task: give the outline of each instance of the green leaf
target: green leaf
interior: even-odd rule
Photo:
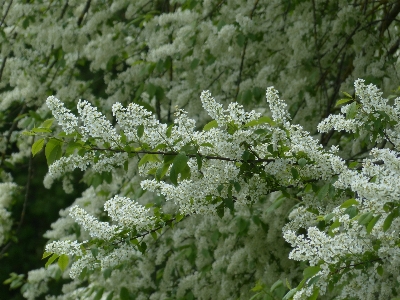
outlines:
[[[98,248],[97,247],[94,247],[90,248],[90,250],[93,256],[96,258],[98,254]]]
[[[181,214],[177,214],[175,220],[176,218],[176,222],[180,222],[184,217],[185,216]]]
[[[349,164],[349,168],[352,169],[356,168],[359,164],[358,162],[352,162]]]
[[[325,185],[321,187],[317,193],[317,195],[316,195],[319,201],[320,200],[321,200],[326,197],[327,194],[329,190],[330,184],[325,184]]]
[[[281,196],[276,200],[275,200],[273,204],[268,207],[266,211],[267,215],[273,211],[281,206],[285,198],[286,197]]]
[[[321,276],[322,275],[318,275],[313,277],[307,282],[307,286],[310,286],[319,281],[319,280]]]
[[[378,220],[380,219],[381,215],[378,215],[374,217],[368,224],[366,230],[368,234],[370,234]]]
[[[295,180],[299,178],[299,174],[297,169],[293,167],[292,166],[291,171],[292,175]]]
[[[60,256],[58,260],[58,266],[60,267],[61,271],[63,271],[67,268],[69,261],[69,257],[67,255],[63,254],[61,255]]]
[[[174,124],[172,124],[168,126],[166,131],[166,135],[169,139],[171,136],[171,135]]]
[[[237,182],[233,182],[234,187],[236,191],[236,192],[240,192],[241,188],[240,184]]]
[[[352,99],[352,96],[346,92],[342,92],[345,96],[351,99]]]
[[[44,138],[37,140],[32,146],[31,152],[32,150],[32,155],[34,156],[39,152],[40,152],[44,145]]]
[[[337,220],[335,220],[331,225],[329,228],[328,232],[329,236],[332,236],[330,237],[334,236],[333,230],[336,228],[340,227],[341,223]]]
[[[309,266],[311,267],[307,267],[303,272],[304,278],[308,279],[312,277],[318,273],[321,269],[321,267],[319,266]]]
[[[260,128],[260,129],[255,130],[254,133],[260,135],[267,133],[268,131],[265,129]]]
[[[239,33],[236,38],[236,41],[239,47],[243,47],[245,43],[245,39],[246,39],[244,35],[241,33]]]
[[[39,127],[42,128],[49,128],[51,127],[53,122],[54,122],[54,121],[53,117],[52,119],[48,119],[43,122]]]
[[[377,268],[377,270],[376,270],[379,275],[382,276],[383,275],[383,271],[384,271],[382,266],[380,264]]]
[[[383,231],[386,232],[390,227],[394,219],[394,218],[398,216],[398,211],[397,209],[395,210],[387,216],[383,224]]]
[[[353,205],[357,205],[359,204],[358,201],[354,200],[356,199],[350,198],[352,199],[349,199],[343,203],[340,207],[341,208],[347,208]]]
[[[188,159],[188,158],[185,153],[181,152],[174,158],[173,165],[174,168],[177,173],[181,173],[187,165]]]
[[[309,300],[316,300],[318,298],[319,292],[319,288],[314,288],[313,293],[308,299]],[[318,280],[320,276],[316,276],[315,278],[319,277],[318,278]],[[310,282],[314,279],[314,277],[311,281],[310,279]]]
[[[358,107],[357,103],[355,102],[354,102],[350,104],[350,106],[347,111],[346,115],[346,119],[352,119],[357,115]]]
[[[210,147],[213,148],[214,146],[214,145],[208,142],[200,144],[200,146],[206,147]]]
[[[190,179],[191,175],[191,171],[189,166],[187,164],[183,170],[182,169],[181,176],[181,180]]]
[[[157,181],[160,181],[166,174],[168,170],[169,166],[168,164],[163,164],[162,166],[157,169],[155,177]]]
[[[104,292],[104,287],[103,287],[99,289],[96,294],[94,298],[92,299],[95,300],[99,300],[101,299]]]
[[[122,287],[120,290],[120,295],[119,295],[121,300],[132,300],[129,290],[125,287]]]
[[[358,210],[356,206],[351,206],[347,208],[346,209],[344,212],[344,213],[349,215],[350,219],[354,218],[358,213]]]
[[[108,294],[107,298],[104,300],[112,300],[114,295],[114,291],[113,291],[109,294]]]
[[[48,260],[45,265],[45,269],[46,268],[56,260],[56,259],[60,256],[54,253],[53,254]]]
[[[227,197],[229,198],[225,198],[224,201],[225,206],[232,212],[234,211],[234,203],[231,197]]]
[[[43,259],[53,254],[54,253],[48,252],[44,252],[42,258]]]
[[[256,292],[263,290],[264,286],[260,281],[257,281],[256,285],[251,289],[251,291]]]
[[[69,142],[65,152],[66,155],[68,156],[72,154],[78,149],[78,151],[83,148],[82,144],[78,142],[70,141],[72,142]]]
[[[60,158],[62,154],[61,143],[59,140],[52,138],[47,142],[45,150],[45,154],[47,161],[48,165],[51,165],[52,163]]]
[[[345,99],[341,99],[337,101],[335,106],[337,106],[341,105],[350,101],[352,101],[352,99],[350,98],[343,98]]]
[[[190,67],[192,71],[193,70],[198,66],[198,65],[200,61],[198,58],[195,58],[191,63]]]
[[[143,135],[144,131],[144,125],[142,124],[140,125],[138,125],[137,130],[137,134],[140,139]]]
[[[251,99],[252,101],[252,95],[253,97],[251,90],[244,90],[246,91],[242,92],[241,97],[241,101],[246,104],[250,103]]]
[[[53,131],[47,128],[34,128],[30,131],[36,133],[50,133]]]
[[[212,120],[203,127],[203,131],[209,131],[210,129],[218,127],[218,124],[216,120]]]
[[[170,170],[170,181],[175,185],[179,184],[177,182],[178,173],[175,170],[174,166],[172,166]]]
[[[287,292],[283,298],[281,299],[284,300],[289,300],[294,296],[297,291],[297,288],[295,288]]]
[[[148,162],[158,162],[159,160],[157,156],[157,154],[145,154],[141,159],[138,164],[138,168],[139,167]]]
[[[278,279],[280,280],[278,280],[271,286],[270,291],[271,292],[273,292],[275,289],[281,287],[279,286],[283,286],[283,284],[282,280]]]
[[[199,171],[201,170],[202,166],[202,159],[200,155],[198,154],[196,154],[196,159],[198,170]]]
[[[324,218],[325,222],[329,222],[335,215],[335,213],[330,213],[324,216]]]
[[[113,268],[107,268],[103,271],[103,275],[104,279],[107,279],[111,277],[112,269]]]
[[[358,222],[360,225],[364,225],[370,222],[373,217],[373,213],[372,212],[368,212],[363,214],[358,218]]]
[[[298,161],[298,163],[300,167],[304,167],[307,163],[308,162],[307,159],[304,158],[300,158]]]

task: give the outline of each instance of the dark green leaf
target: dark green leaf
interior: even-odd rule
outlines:
[[[104,287],[101,287],[97,292],[94,298],[92,299],[95,300],[99,300],[101,299],[104,292]]]
[[[144,131],[144,125],[142,124],[140,125],[138,125],[137,130],[137,134],[140,139],[143,135]]]
[[[383,231],[386,232],[390,227],[394,219],[394,218],[398,216],[398,211],[397,209],[395,210],[387,216],[383,224]]]
[[[195,58],[191,63],[190,67],[192,71],[193,70],[196,69],[200,61],[198,58]]]
[[[304,167],[307,163],[308,162],[307,159],[304,158],[300,158],[298,161],[298,163],[300,167]]]
[[[51,165],[52,163],[60,158],[62,154],[61,143],[59,140],[51,138],[47,143],[46,146],[45,150],[45,154],[47,161],[48,165]]]
[[[307,278],[308,279],[312,277],[318,273],[321,269],[321,267],[319,266],[309,266],[311,267],[307,267],[303,272],[304,278]]]
[[[291,171],[292,175],[295,180],[299,178],[299,174],[297,169],[293,167],[292,166]]]
[[[320,200],[321,200],[325,198],[329,190],[330,185],[329,184],[325,184],[325,185],[321,187],[317,193],[317,195],[316,195],[319,201]]]
[[[368,212],[363,214],[358,218],[358,222],[360,225],[364,225],[370,222],[373,217],[373,213],[372,212]]]
[[[380,219],[381,215],[378,215],[374,217],[368,224],[366,230],[368,234],[370,234],[378,220]]]
[[[239,47],[243,47],[245,43],[245,39],[246,39],[244,35],[241,33],[239,33],[236,38],[236,41],[239,46]]]
[[[177,181],[178,174],[175,169],[173,165],[170,170],[170,179],[173,184],[176,185],[178,184]]]
[[[107,268],[103,271],[103,275],[104,279],[106,279],[110,278],[112,272],[112,268]]]
[[[174,158],[173,165],[174,168],[177,173],[181,173],[184,169],[186,167],[187,167],[188,158],[185,153],[181,152]]]
[[[120,300],[132,300],[129,290],[125,287],[122,287],[120,290]]]
[[[198,154],[196,154],[196,159],[198,170],[200,171],[202,167],[202,159],[200,155]]]
[[[286,197],[281,196],[279,197],[278,198],[278,199],[274,201],[274,203],[267,208],[266,213],[268,214],[270,213],[281,206],[285,198]]]
[[[169,139],[171,136],[172,130],[174,126],[174,124],[172,124],[168,126],[166,131],[166,135]]]

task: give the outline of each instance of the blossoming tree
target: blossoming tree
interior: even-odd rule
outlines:
[[[9,2],[1,8],[1,62],[0,75],[2,140],[0,218],[1,257],[13,243],[23,222],[35,160],[44,152],[49,168],[43,184],[49,188],[61,180],[65,192],[74,192],[76,175],[89,187],[71,205],[67,205],[45,236],[48,240],[43,257],[48,259],[43,268],[30,271],[28,277],[14,274],[5,282],[21,289],[25,298],[34,299],[46,294],[47,299],[218,299],[254,298],[259,299],[315,299],[320,295],[325,298],[387,299],[398,295],[398,203],[399,98],[390,96],[385,99],[377,87],[357,78],[361,77],[380,86],[385,93],[398,85],[398,27],[395,21],[400,9],[398,2],[298,1],[90,1],[84,2]],[[19,187],[13,182],[14,166],[28,160],[29,169],[22,215],[12,231],[11,205]],[[55,292],[50,287],[55,281],[62,285]]]

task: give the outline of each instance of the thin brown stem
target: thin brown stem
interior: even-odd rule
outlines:
[[[0,25],[1,27],[4,23],[5,19],[8,14],[10,9],[13,2],[13,0],[11,0],[9,3],[9,4],[3,17],[1,21],[0,20]]]
[[[77,22],[77,25],[80,26],[81,26],[82,23],[85,16],[88,12],[90,7],[91,1],[92,0],[88,0],[86,3],[86,4],[83,11],[82,12]]]

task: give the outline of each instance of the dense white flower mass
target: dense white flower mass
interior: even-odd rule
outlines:
[[[377,268],[394,269],[388,265],[399,253],[394,247],[398,239],[395,234],[400,224],[396,199],[400,197],[399,181],[400,160],[395,149],[371,149],[371,157],[362,160],[360,169],[349,168],[346,162],[338,154],[338,147],[334,145],[327,151],[299,125],[292,125],[284,103],[273,88],[268,88],[266,96],[272,110],[272,120],[254,112],[246,113],[238,103],[231,103],[226,111],[207,91],[202,93],[201,100],[205,109],[216,120],[206,125],[203,131],[195,131],[195,120],[189,119],[185,111],[177,110],[174,124],[167,127],[162,125],[148,112],[139,106],[131,104],[127,109],[117,102],[112,108],[121,132],[117,132],[105,118],[93,108],[78,112],[86,124],[90,119],[90,128],[75,128],[89,137],[98,138],[87,145],[86,154],[62,157],[50,166],[49,174],[55,178],[76,168],[86,169],[90,166],[94,172],[111,172],[116,167],[124,165],[132,154],[139,155],[139,173],[146,177],[139,182],[142,189],[155,192],[176,205],[180,213],[174,218],[156,208],[150,209],[124,196],[115,196],[104,203],[104,210],[110,218],[110,222],[102,222],[75,204],[69,210],[69,215],[89,233],[97,250],[85,250],[87,242],[55,241],[46,246],[47,252],[77,256],[70,269],[70,278],[76,278],[85,269],[91,270],[113,268],[130,259],[136,259],[147,247],[144,237],[151,233],[155,239],[158,231],[180,216],[199,214],[222,217],[226,208],[233,213],[258,203],[271,192],[284,191],[299,199],[301,206],[293,208],[289,216],[290,222],[283,226],[283,237],[292,247],[288,259],[307,262],[314,272],[303,280],[308,280],[307,286],[299,285],[293,299],[304,299],[316,293],[329,294],[333,283],[347,279],[350,285],[358,285],[363,280],[356,266],[362,266],[369,272],[368,261],[378,263]],[[330,116],[321,122],[318,129],[326,132],[332,128],[353,133],[363,130],[374,112],[385,110],[389,116],[387,122],[397,122],[398,111],[388,106],[377,89],[358,80],[354,85],[361,104],[349,104],[341,111],[344,115]],[[393,271],[387,279],[374,277],[373,293],[384,287],[388,280],[398,280]],[[97,148],[98,143],[110,143],[110,149]],[[235,254],[242,262],[247,254],[239,251]],[[282,199],[289,196],[284,194],[271,205],[270,210]],[[132,148],[112,142],[113,140],[131,144]],[[184,293],[187,288],[183,283],[178,294]],[[340,297],[345,298],[348,290],[343,288]],[[390,141],[386,135],[374,137]],[[371,99],[364,110],[364,100]],[[114,240],[111,248],[106,244]]]

